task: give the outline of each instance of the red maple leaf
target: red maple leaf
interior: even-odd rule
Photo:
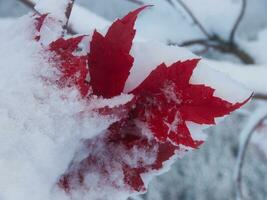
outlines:
[[[106,35],[103,36],[95,30],[92,40],[90,44],[90,52],[88,56],[89,69],[91,78],[91,83],[94,94],[108,98],[115,96],[120,95],[124,87],[124,85],[130,73],[129,72],[132,66],[134,61],[133,57],[129,54],[132,44],[133,39],[135,34],[134,25],[137,15],[147,6],[144,6],[130,13],[125,17],[114,22],[110,27]]]
[[[45,14],[38,16],[40,15],[35,14],[33,15],[35,22],[34,22],[36,33],[37,31],[37,35],[35,36],[35,40],[38,41],[40,40],[40,34],[39,36],[42,27],[46,18],[48,15],[49,14]]]
[[[168,140],[172,141],[176,146],[180,144],[196,148],[198,146],[203,142],[200,141],[194,141],[185,122],[189,121],[200,124],[215,124],[215,117],[221,117],[241,107],[246,101],[242,103],[233,104],[214,96],[214,89],[204,85],[196,85],[190,84],[190,79],[195,68],[197,67],[198,59],[194,59],[183,62],[177,62],[168,67],[163,63],[150,73],[150,75],[135,89],[131,93],[135,94],[138,98],[135,111],[136,118],[146,123],[156,138],[160,141],[164,142]]]
[[[215,96],[213,88],[203,85],[189,83],[194,70],[198,66],[199,59],[179,61],[169,66],[163,63],[150,73],[146,79],[136,88],[130,92],[134,97],[130,102],[111,108],[107,106],[96,110],[101,114],[115,116],[121,119],[114,123],[102,134],[94,138],[88,139],[83,142],[83,152],[87,153],[85,158],[79,161],[73,161],[67,170],[59,180],[59,186],[69,193],[76,188],[90,190],[92,185],[109,185],[121,190],[129,189],[133,191],[145,191],[145,186],[141,174],[161,169],[166,161],[170,159],[180,147],[196,148],[204,141],[196,141],[191,135],[186,123],[190,121],[198,124],[215,124],[215,118],[223,116],[242,106],[247,100],[241,103],[233,104]],[[84,98],[90,100],[91,94],[99,97],[110,98],[120,95],[122,92],[134,61],[133,57],[129,54],[135,33],[134,26],[137,16],[146,6],[133,11],[123,18],[114,22],[104,36],[95,31],[90,44],[90,53],[86,56],[74,55],[83,36],[68,39],[60,38],[49,45],[49,50],[55,53],[53,59],[57,64],[58,68],[62,75],[57,84],[61,87],[69,87],[76,86]],[[91,174],[96,174],[100,177],[94,184],[85,178]],[[125,185],[121,185],[121,181],[114,179],[114,174],[120,174]],[[36,28],[40,30],[43,21],[40,19]],[[92,87],[92,93],[89,94],[89,87]],[[90,82],[86,81],[89,74],[90,76]]]
[[[56,54],[57,55],[53,58],[58,64],[58,68],[61,73],[62,73],[61,77],[58,81],[58,85],[61,87],[69,87],[76,86],[79,90],[82,97],[84,97],[88,95],[89,89],[89,83],[87,80],[87,76],[89,76],[88,71],[87,60],[86,56],[80,56],[74,55],[74,54],[76,50],[77,52],[79,43],[80,43],[84,36],[77,36],[79,37],[72,38],[65,40],[64,38],[60,38],[50,44],[49,49],[51,52],[55,52]]]
[[[96,184],[100,186],[103,185],[110,185],[118,189],[125,189],[124,185],[121,185],[121,181],[114,179],[114,174],[123,174],[124,184],[133,191],[145,191],[145,186],[140,174],[153,170],[157,170],[163,168],[163,162],[167,160],[175,154],[175,150],[179,150],[179,147],[173,145],[169,142],[160,143],[153,138],[149,139],[144,135],[142,133],[141,129],[135,124],[134,120],[130,120],[126,119],[116,123],[112,124],[106,133],[95,138],[86,140],[84,143],[85,148],[88,153],[87,157],[81,161],[72,163],[72,164],[67,173],[60,178],[59,185],[69,192],[74,189],[84,188],[84,186],[90,188],[90,183],[86,183],[85,177],[89,174],[98,174],[99,178]]]

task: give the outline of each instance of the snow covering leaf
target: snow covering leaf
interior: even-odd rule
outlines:
[[[52,66],[56,66],[60,74],[56,83],[60,88],[69,87],[78,88],[86,108],[78,113],[85,116],[89,112],[98,112],[100,124],[103,117],[108,117],[113,120],[97,136],[82,138],[80,146],[66,170],[59,179],[58,185],[67,192],[71,194],[73,190],[88,193],[107,186],[117,191],[125,191],[131,193],[145,191],[146,181],[143,176],[163,169],[167,162],[179,152],[198,147],[204,142],[193,138],[186,122],[193,122],[199,124],[215,124],[215,118],[224,116],[238,108],[248,101],[234,104],[213,95],[216,90],[203,84],[192,84],[190,80],[193,73],[198,65],[199,59],[195,59],[184,61],[178,61],[169,66],[163,63],[154,69],[139,86],[127,94],[122,92],[135,59],[130,55],[132,44],[135,34],[134,25],[139,13],[148,6],[144,6],[131,12],[123,18],[115,21],[108,30],[105,37],[95,30],[90,45],[90,50],[87,55],[81,54],[79,45],[85,36],[72,37],[68,39],[60,38],[51,43],[46,48],[50,56],[48,60]],[[43,24],[45,15],[36,19],[36,32],[39,33]],[[35,41],[39,42],[40,37]]]
[[[74,55],[74,54],[76,50],[77,52],[79,43],[80,43],[84,36],[79,36],[77,37],[68,39],[60,38],[50,44],[50,48],[49,50],[56,53],[56,55],[54,58],[58,64],[58,68],[59,70],[62,74],[61,78],[58,80],[58,84],[62,87],[70,87],[76,85],[79,90],[82,97],[86,96],[88,94],[89,90],[89,84],[87,80],[88,73],[87,60],[86,56],[78,56]]]
[[[103,36],[95,30],[92,40],[90,44],[90,52],[88,56],[89,70],[90,71],[91,83],[94,94],[108,98],[121,94],[125,84],[125,82],[129,75],[130,70],[133,64],[134,59],[129,53],[132,45],[132,41],[134,37],[135,33],[134,26],[137,16],[141,11],[148,6],[144,6],[130,13],[125,17],[114,22],[110,27],[106,35]]]
[[[94,110],[95,109],[92,109],[100,114],[100,115],[107,116],[115,117],[119,119],[123,119],[128,118],[129,114],[129,113],[135,105],[136,103],[136,98],[133,96],[130,101],[126,102],[128,103],[123,103],[115,106],[113,107],[109,107],[111,106],[107,105],[103,107],[98,108]]]
[[[135,111],[136,117],[147,124],[156,138],[160,141],[164,142],[168,140],[172,141],[176,145],[183,145],[195,148],[199,146],[202,142],[200,141],[194,141],[185,122],[190,121],[199,124],[215,124],[215,118],[226,115],[242,106],[246,101],[242,103],[233,104],[214,96],[214,89],[203,85],[196,85],[190,84],[190,79],[194,70],[197,66],[199,59],[194,59],[183,62],[179,61],[167,67],[164,63],[160,65],[135,89],[131,93],[135,94],[138,98]]]
[[[83,160],[71,165],[66,174],[60,178],[59,185],[67,191],[79,188],[91,188],[90,182],[86,182],[85,177],[91,174],[98,174],[99,180],[93,184],[102,185],[111,185],[116,188],[123,188],[126,184],[132,191],[145,191],[145,186],[141,175],[152,170],[158,170],[163,167],[163,163],[170,159],[175,153],[175,151],[180,149],[180,145],[186,146],[192,148],[196,148],[204,142],[193,139],[185,122],[192,121],[201,124],[210,124],[214,123],[214,118],[225,115],[243,104],[232,104],[217,97],[213,97],[214,89],[203,85],[193,85],[189,83],[193,71],[196,67],[199,60],[195,59],[182,62],[175,63],[168,68],[164,63],[158,67],[134,90],[131,93],[135,95],[134,100],[129,103],[129,107],[124,107],[126,112],[120,115],[122,120],[111,125],[106,133],[96,138],[86,140],[85,150],[88,154]],[[142,127],[138,125],[140,121],[146,124],[150,131],[155,137],[149,138],[142,132]],[[105,107],[101,112],[108,114],[119,112],[121,114],[120,107],[113,109]],[[123,184],[119,181],[113,179],[116,174],[120,174],[123,180]],[[79,180],[79,186],[73,182]],[[210,111],[207,107],[207,104],[211,106]],[[188,116],[191,111],[192,116]],[[189,111],[185,108],[190,107]]]
[[[128,119],[112,124],[105,134],[95,138],[87,140],[84,143],[85,150],[87,154],[86,158],[76,163],[72,164],[67,174],[66,174],[60,178],[59,185],[67,191],[82,188],[87,188],[90,190],[95,184],[100,185],[111,185],[115,188],[119,189],[130,188],[131,191],[145,191],[145,186],[141,176],[144,173],[153,170],[157,170],[163,168],[163,162],[167,160],[176,153],[174,151],[180,149],[168,142],[164,143],[159,143],[154,139],[149,139],[141,133],[141,129],[131,120]],[[100,178],[94,184],[84,178],[91,174],[93,174]]]

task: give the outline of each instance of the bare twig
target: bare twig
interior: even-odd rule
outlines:
[[[230,44],[234,45],[232,44],[236,43],[234,41],[236,32],[240,23],[242,20],[244,16],[247,4],[247,0],[242,0],[242,5],[239,15],[236,20],[236,21],[231,31],[229,40]]]
[[[241,200],[243,199],[242,182],[242,171],[244,163],[246,151],[248,147],[249,142],[253,133],[256,129],[259,124],[266,119],[267,119],[267,109],[259,108],[254,113],[250,118],[248,122],[241,133],[240,138],[239,150],[238,155],[235,174],[236,195],[236,200]]]
[[[200,22],[191,10],[183,1],[184,0],[176,0],[189,15],[192,19],[194,22],[207,38],[208,39],[198,39],[194,40],[186,41],[179,45],[180,46],[184,46],[201,45],[205,47],[205,49],[209,49],[211,48],[221,52],[231,54],[235,56],[240,59],[243,63],[248,64],[255,64],[254,60],[248,53],[243,50],[236,44],[235,43],[234,39],[236,31],[240,23],[244,16],[246,8],[246,0],[242,0],[242,7],[239,15],[231,31],[229,40],[225,40],[215,34],[212,35],[208,33],[208,32]],[[176,7],[172,0],[164,0],[167,2],[173,7],[176,9]],[[173,44],[177,45],[174,43],[170,43],[168,44]]]
[[[226,41],[225,41],[220,38],[216,36],[211,37],[213,38],[207,39],[199,39],[186,41],[180,44],[169,42],[170,45],[189,46],[196,45],[200,45],[214,49],[215,49],[223,53],[227,53],[235,55],[238,58],[244,63],[247,64],[254,64],[254,60],[251,56],[241,49],[236,45],[230,45],[230,43]]]
[[[66,8],[65,14],[66,20],[66,22],[63,26],[63,35],[64,37],[65,33],[69,33],[68,28],[70,16],[73,8],[73,6],[75,2],[75,0],[69,0],[69,2]]]
[[[193,21],[203,33],[207,38],[212,38],[212,34],[211,36],[208,32],[200,22],[188,6],[181,0],[177,0],[177,1],[181,6],[188,14],[192,19]]]
[[[252,97],[255,99],[259,100],[263,100],[267,101],[267,95],[261,94],[256,94]]]
[[[126,0],[128,1],[135,4],[140,5],[144,5],[144,2],[143,2],[139,0]]]
[[[195,39],[197,40],[192,40],[186,41],[180,44],[179,46],[183,46],[183,47],[187,46],[198,45],[209,46],[209,42],[211,42],[207,39]],[[174,43],[168,43],[171,44],[176,44]]]
[[[169,3],[172,7],[175,7],[175,5],[172,0],[166,0],[168,4]]]

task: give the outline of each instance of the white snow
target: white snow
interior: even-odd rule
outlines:
[[[43,14],[48,13],[49,13],[54,17],[59,20],[61,20],[64,24],[66,21],[65,11],[68,5],[69,1],[67,0],[36,0],[34,1],[36,4],[35,9],[39,11],[39,12]]]
[[[254,59],[255,58],[257,64],[266,64],[266,60],[267,54],[265,48],[266,50],[267,36],[267,30],[266,28],[264,29],[258,33],[258,35],[256,39],[249,41],[240,41],[242,48],[246,49],[251,55]]]
[[[263,94],[267,95],[267,77],[266,79],[267,71],[267,67],[264,65],[248,65],[244,66],[239,64],[235,64],[228,62],[222,62],[207,60],[205,60],[206,63],[213,68],[217,70],[225,73],[233,79],[241,83],[251,90],[256,93]]]
[[[73,8],[69,23],[71,28],[78,33],[83,34],[87,34],[95,29],[101,29],[99,30],[106,28],[110,23],[109,21],[84,8],[76,4],[75,4]]]
[[[3,31],[4,33],[8,27],[12,26],[12,23],[16,20],[13,18],[0,18],[0,24],[1,30],[0,28],[0,33],[1,35]]]
[[[80,112],[85,110],[85,105],[80,99],[77,91],[74,89],[59,90],[58,88],[45,84],[40,75],[50,77],[54,72],[42,55],[42,46],[33,40],[32,30],[33,30],[32,20],[28,15],[19,19],[10,27],[1,33],[0,42],[1,43],[0,50],[1,59],[0,66],[0,73],[2,77],[0,80],[0,128],[0,174],[1,178],[0,183],[0,198],[4,200],[32,199],[37,200],[68,199],[63,196],[59,198],[56,185],[58,177],[65,171],[73,156],[79,142],[83,138],[89,138],[98,134],[114,122],[114,119],[102,118],[95,113],[91,112],[86,116],[80,116]]]

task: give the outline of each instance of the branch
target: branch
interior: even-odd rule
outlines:
[[[207,38],[212,38],[212,37],[200,22],[194,14],[186,4],[181,0],[177,0],[177,1],[185,11],[186,11],[193,21],[203,33]],[[173,3],[171,2],[173,1],[167,0],[167,2],[172,3],[171,5],[173,5]]]
[[[168,4],[169,3],[172,7],[175,7],[175,4],[171,1],[173,0],[166,0]]]
[[[253,133],[256,129],[259,124],[266,119],[267,119],[267,109],[259,108],[258,108],[250,118],[246,124],[245,128],[243,130],[240,135],[240,140],[239,149],[236,166],[235,176],[236,196],[236,200],[241,200],[243,199],[242,186],[242,170],[243,168],[246,151],[248,147],[249,142]]]
[[[75,2],[75,0],[69,0],[69,2],[66,8],[65,15],[66,19],[66,23],[63,25],[63,35],[64,37],[65,33],[69,33],[68,27],[69,23],[70,16],[73,8],[73,6]]]
[[[169,45],[176,45],[184,47],[188,46],[197,45],[210,46],[209,43],[210,41],[206,39],[195,39],[197,40],[192,40],[186,41],[182,43],[179,45],[178,44],[169,42]]]
[[[214,36],[208,39],[199,39],[186,41],[180,44],[173,43],[169,42],[169,44],[174,44],[176,45],[186,47],[184,46],[200,45],[211,48],[215,49],[223,53],[227,53],[235,55],[238,58],[244,63],[247,64],[254,64],[254,60],[251,56],[241,49],[236,45],[232,45],[231,43],[227,42],[216,36]]]
[[[239,25],[240,25],[240,23],[242,20],[244,16],[247,4],[247,0],[242,0],[242,5],[241,10],[239,16],[238,16],[236,21],[234,25],[230,34],[229,42],[232,44],[234,44],[235,35]]]
[[[142,1],[138,0],[126,0],[130,2],[141,6],[141,5],[145,5],[144,4]]]
[[[267,101],[267,95],[261,94],[256,94],[252,97],[255,99],[259,100],[263,100]]]

